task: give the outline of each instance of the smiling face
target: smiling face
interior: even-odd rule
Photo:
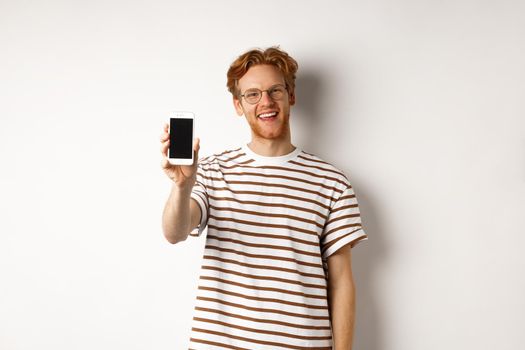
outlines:
[[[290,127],[289,123],[290,111],[290,106],[294,105],[295,101],[295,97],[293,93],[286,91],[282,99],[275,101],[270,98],[269,94],[265,91],[262,96],[259,102],[255,104],[250,104],[242,97],[234,97],[234,105],[238,115],[240,116],[244,115],[252,131],[252,138],[261,138],[265,139],[289,141],[290,137]],[[238,90],[243,94],[249,89],[267,90],[277,85],[286,85],[282,74],[278,68],[272,65],[254,65],[242,77],[238,82]]]

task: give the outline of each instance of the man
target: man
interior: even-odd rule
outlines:
[[[356,197],[348,180],[341,171],[319,158],[292,145],[289,120],[291,107],[295,104],[295,75],[298,67],[295,60],[279,48],[248,51],[235,60],[228,71],[228,86],[237,115],[245,117],[250,126],[252,137],[249,144],[201,159],[192,166],[173,166],[167,160],[169,137],[167,124],[161,137],[164,171],[174,183],[163,213],[163,228],[166,239],[173,244],[183,241],[189,236],[199,236],[207,225],[208,229],[190,342],[190,349],[323,349],[351,350],[355,315],[355,290],[351,267],[351,247],[368,237],[362,228]],[[194,142],[195,159],[198,159],[199,139]]]

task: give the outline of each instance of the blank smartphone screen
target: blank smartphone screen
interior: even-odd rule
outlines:
[[[193,150],[193,131],[192,133],[193,125],[193,119],[183,118],[170,118],[170,135],[169,158],[182,158],[191,159]]]

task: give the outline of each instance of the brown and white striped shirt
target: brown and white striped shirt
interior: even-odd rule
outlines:
[[[194,350],[247,349],[332,349],[332,339],[327,296],[327,258],[346,244],[353,245],[368,238],[362,227],[356,197],[348,179],[340,170],[316,157],[297,148],[290,154],[277,157],[264,157],[256,154],[245,146],[201,159],[198,165],[197,180],[191,195],[201,209],[201,223],[190,235],[199,236],[207,226],[206,242],[194,314],[189,348]]]

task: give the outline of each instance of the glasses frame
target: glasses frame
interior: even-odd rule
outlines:
[[[264,92],[267,92],[269,97],[274,101],[278,101],[283,99],[282,98],[276,99],[271,97],[271,90],[277,87],[283,87],[285,91],[289,92],[288,91],[288,89],[287,85],[283,84],[277,84],[270,87],[271,88],[265,90],[261,90],[256,88],[252,88],[248,89],[243,93],[245,94],[240,94],[239,97],[244,98],[244,100],[248,103],[253,105],[259,103],[262,98]],[[259,98],[257,101],[253,102],[248,101],[245,96],[246,92],[250,90],[256,90],[261,93],[260,94]]]

